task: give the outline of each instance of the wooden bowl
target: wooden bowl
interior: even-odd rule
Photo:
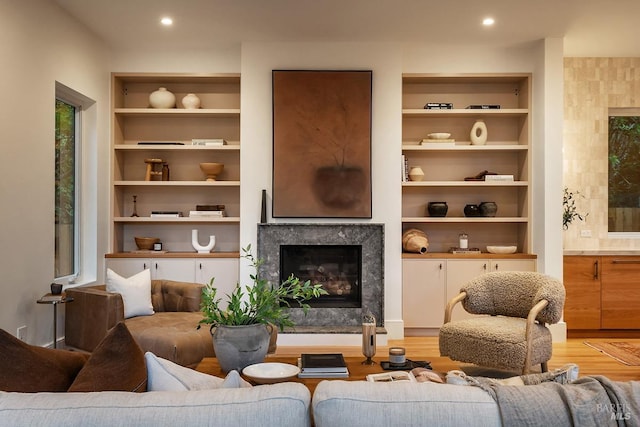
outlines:
[[[214,162],[210,163],[200,163],[200,167],[203,172],[206,176],[206,181],[215,181],[217,176],[223,171],[224,167],[224,163],[217,163]]]
[[[152,250],[153,248],[154,243],[156,243],[160,242],[160,238],[150,237],[134,237],[135,242],[139,250]]]

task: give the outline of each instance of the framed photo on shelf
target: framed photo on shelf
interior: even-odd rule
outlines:
[[[306,218],[372,218],[371,175],[371,122],[372,100],[372,71],[273,70],[272,74],[273,104],[273,217]]]

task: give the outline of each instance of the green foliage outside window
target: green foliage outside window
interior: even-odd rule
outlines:
[[[76,130],[76,107],[56,99],[55,108],[55,250],[55,278],[74,274],[74,253],[76,186],[75,170]]]
[[[608,196],[610,208],[639,207],[640,203],[640,117],[634,116],[609,116],[609,161]]]

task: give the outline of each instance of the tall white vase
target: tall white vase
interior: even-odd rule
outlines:
[[[486,144],[487,138],[487,128],[484,120],[478,119],[474,124],[471,130],[470,135],[471,145],[482,145]]]

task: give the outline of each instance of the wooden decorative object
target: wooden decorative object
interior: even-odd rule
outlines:
[[[152,158],[148,158],[144,160],[147,166],[146,168],[145,181],[151,181],[152,177],[157,176],[162,178],[163,174],[162,167],[164,163],[162,159]],[[157,166],[160,166],[160,170],[157,170]]]

